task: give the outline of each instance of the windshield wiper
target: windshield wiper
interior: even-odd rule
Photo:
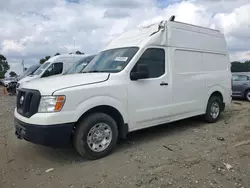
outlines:
[[[90,71],[85,71],[81,73],[99,73],[108,72],[106,71],[101,71],[97,70],[94,70]]]

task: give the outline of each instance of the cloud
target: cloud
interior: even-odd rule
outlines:
[[[28,65],[39,61],[39,59],[47,55],[52,55],[58,52],[63,53],[67,53],[78,50],[87,53],[95,53],[102,49],[108,42],[121,33],[129,29],[140,25],[149,24],[163,19],[167,20],[172,14],[176,15],[176,20],[208,27],[217,28],[224,32],[226,36],[229,50],[232,58],[244,59],[249,57],[250,41],[250,24],[249,20],[250,4],[249,0],[240,0],[236,1],[232,0],[225,1],[215,0],[189,0],[185,1],[177,0],[143,0],[73,0],[44,0],[40,1],[32,0],[10,0],[5,2],[0,1],[0,52],[8,58],[9,62],[17,63],[24,59]]]
[[[250,50],[248,51],[235,52],[231,53],[230,57],[231,59],[231,61],[243,61],[243,62],[250,59]]]
[[[219,13],[214,16],[215,21],[217,22],[218,28],[227,35],[232,36],[239,37],[237,38],[245,37],[249,37],[250,25],[250,4],[247,4],[234,9],[233,12],[229,13]]]
[[[104,18],[115,18],[113,19],[124,18],[130,16],[129,12],[127,10],[123,10],[117,11],[117,9],[113,8],[111,9],[109,9],[104,12]]]
[[[12,71],[16,73],[18,75],[22,74],[22,70],[23,68],[21,63],[10,63],[10,69],[6,72],[5,76],[8,77],[9,77],[9,73]]]
[[[151,5],[153,5],[154,1],[148,0],[140,1],[142,0],[125,0],[127,1],[121,0],[89,0],[88,3],[93,4],[95,6],[100,6],[108,8],[126,9],[131,9],[138,8],[138,9],[143,7],[147,7]]]

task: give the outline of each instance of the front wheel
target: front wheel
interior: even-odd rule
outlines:
[[[221,112],[222,107],[222,103],[221,98],[216,96],[211,96],[209,100],[207,106],[205,117],[206,122],[211,123],[215,123],[219,119]]]
[[[250,102],[250,90],[247,90],[245,94],[245,97],[248,102]]]
[[[117,124],[114,119],[110,116],[104,113],[93,113],[95,114],[91,114],[81,120],[77,126],[76,131],[74,135],[74,145],[77,151],[81,156],[92,160],[101,158],[106,156],[112,152],[116,145],[118,137],[118,131]]]

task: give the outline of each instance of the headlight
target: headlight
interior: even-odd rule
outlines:
[[[47,112],[56,112],[60,111],[63,107],[66,97],[64,96],[42,96],[40,102],[38,110],[38,112],[42,113]]]

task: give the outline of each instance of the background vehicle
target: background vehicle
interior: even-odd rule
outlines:
[[[25,77],[33,74],[41,65],[39,64],[34,64],[36,65],[31,65],[27,70],[22,73],[24,74],[22,74],[18,77],[18,81],[19,80]]]
[[[87,56],[81,59],[72,66],[69,70],[64,73],[65,74],[69,74],[80,73],[96,55],[89,55],[91,56]]]
[[[9,83],[5,86],[7,91],[9,95],[15,95],[16,93],[17,81],[14,81]]]
[[[52,57],[38,68],[32,75],[25,77],[17,82],[20,88],[22,84],[26,82],[30,82],[31,81],[39,78],[43,78],[56,75],[60,75],[67,71],[72,65],[72,64],[76,62],[87,55],[86,54],[82,55],[74,54],[61,54],[63,55],[59,55]]]
[[[40,64],[37,64],[30,66],[25,72],[18,77],[18,80],[20,80],[24,78],[33,74],[41,65]],[[18,88],[20,84],[21,83],[16,83],[16,88]]]
[[[15,111],[15,117],[16,135],[33,143],[57,147],[74,146],[79,154],[90,159],[96,159],[106,156],[114,149],[119,138],[125,138],[129,132],[199,115],[204,115],[204,119],[210,123],[216,122],[224,110],[231,102],[231,74],[230,65],[225,36],[217,30],[176,22],[171,17],[170,21],[164,21],[146,27],[134,29],[122,34],[116,38],[91,61],[84,70],[84,74],[74,74],[44,79],[38,79],[32,82],[26,83],[17,96],[17,107]]]
[[[17,81],[17,78],[13,77],[10,77],[3,79],[2,82],[4,86],[7,86],[10,82],[14,82]]]
[[[232,86],[232,96],[235,97],[241,98],[245,99],[250,102],[250,73],[233,73],[232,78],[233,81]]]

